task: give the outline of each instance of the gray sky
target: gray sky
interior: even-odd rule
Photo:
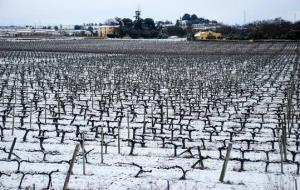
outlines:
[[[246,11],[246,22],[264,19],[270,19],[278,17],[292,21],[294,21],[295,13],[297,20],[300,20],[300,0],[0,0],[0,25],[33,25],[78,24],[94,22],[104,22],[107,18],[122,17],[133,18],[134,11],[140,6],[142,13],[142,18],[150,17],[156,20],[170,20],[174,22],[185,13],[194,13],[201,17],[212,19],[228,24],[243,24],[243,12]]]

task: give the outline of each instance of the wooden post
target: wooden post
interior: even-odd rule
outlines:
[[[45,111],[44,115],[45,119],[45,123],[46,125],[47,115],[46,110],[47,112],[46,107],[46,102],[47,104],[46,99],[46,93],[45,95],[45,103],[44,107]]]
[[[119,155],[121,151],[120,148],[120,129],[121,121],[119,121],[118,126],[118,153]]]
[[[160,113],[161,119],[160,117],[160,122],[163,123],[164,119],[163,115],[164,115],[163,109],[164,105],[163,104],[163,99],[161,102],[160,109]]]
[[[85,169],[86,171],[85,166],[86,162],[85,155],[86,157],[84,146],[84,133],[82,133],[82,147],[83,161],[83,175],[86,175]]]
[[[292,96],[291,85],[290,81],[288,85],[287,98],[286,116],[286,120],[285,124],[282,125],[282,139],[281,144],[282,142],[282,148],[284,159],[285,162],[287,159],[287,131],[290,131],[291,110],[292,104]]]
[[[168,179],[167,182],[167,190],[170,190],[170,184]]]
[[[26,87],[26,102],[28,103],[29,89],[28,83],[27,82],[25,83]]]
[[[67,190],[68,186],[68,185],[72,171],[74,164],[75,159],[80,147],[80,146],[78,143],[76,146],[71,160],[70,163],[66,178],[65,177],[64,187],[63,185],[63,190]]]
[[[12,125],[12,137],[14,135],[15,121],[15,114],[16,100],[16,93],[17,93],[16,89],[16,85],[13,87],[15,88],[14,99],[13,114],[13,116],[12,120],[13,118]]]
[[[146,132],[146,106],[144,106],[144,110],[143,119],[143,134],[147,133]]]
[[[103,150],[104,140],[103,127],[102,125],[101,130],[101,163],[103,163]]]
[[[32,102],[31,100],[30,107],[30,122],[29,120],[30,124],[30,130],[32,127]]]
[[[199,159],[200,163],[199,161],[201,169],[204,169],[204,166],[202,158],[200,146],[196,147],[198,148]]]
[[[221,182],[223,182],[225,175],[227,167],[227,165],[229,160],[232,147],[232,143],[229,143],[228,146],[225,159],[223,165],[221,173],[219,180]]]
[[[168,98],[166,98],[166,123],[168,123],[169,112],[168,107]]]
[[[15,108],[16,104],[14,104],[13,108],[13,112],[12,125],[12,137],[14,135],[15,121]]]
[[[281,136],[278,128],[277,129],[278,142],[280,154],[281,171],[282,175],[284,173],[283,170],[283,161],[284,157],[283,152],[283,146],[282,137],[283,139],[282,135],[284,134],[281,134]]]
[[[93,93],[92,91],[91,97],[92,105],[92,109],[94,109],[94,104]]]
[[[128,139],[130,139],[130,134],[129,121],[129,112],[127,112],[127,123],[128,135]],[[130,146],[129,140],[128,142],[128,146]]]
[[[58,94],[58,98],[57,96],[58,100],[57,99],[58,103],[57,101],[58,114],[58,117],[60,117],[60,99],[59,92],[57,92]]]
[[[153,108],[151,104],[151,124],[152,126],[150,127],[155,127],[152,125],[154,125],[153,112]]]
[[[14,137],[10,150],[8,157],[9,161],[11,158],[11,156],[16,142],[17,138],[15,137]]]
[[[4,107],[5,100],[5,96],[3,94],[2,99],[2,106]]]

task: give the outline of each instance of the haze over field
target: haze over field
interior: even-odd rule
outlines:
[[[53,0],[49,1],[43,0],[28,0],[24,1],[16,0],[0,0],[0,25],[39,25],[74,24],[92,22],[98,23],[117,16],[122,18],[127,17],[132,18],[134,12],[140,4],[142,12],[142,17],[150,17],[156,20],[170,20],[174,22],[185,13],[194,13],[201,17],[216,20],[228,24],[244,24],[244,11],[246,14],[246,22],[251,22],[256,20],[269,19],[277,17],[292,21],[300,19],[300,0],[253,0],[249,1],[239,0],[186,0],[166,0],[162,1],[158,0],[112,0],[108,1],[98,0]]]

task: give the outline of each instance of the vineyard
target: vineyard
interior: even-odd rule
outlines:
[[[295,188],[299,182],[300,164],[300,77],[299,42],[208,42],[121,40],[63,40],[59,41],[0,41],[0,189],[101,189],[256,189],[275,189],[274,185]]]

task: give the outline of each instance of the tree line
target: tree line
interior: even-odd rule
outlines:
[[[191,31],[194,24],[198,24],[216,26],[215,32],[221,32],[223,39],[234,40],[250,40],[275,39],[298,40],[300,39],[300,21],[292,23],[281,18],[277,18],[270,20],[255,21],[244,25],[225,25],[214,20],[210,20],[205,18],[199,17],[195,14],[191,14],[185,13],[179,21],[178,19],[174,25],[171,21],[156,21],[152,18],[137,18],[133,19],[127,18],[120,18],[110,19],[104,24],[111,25],[119,25],[119,33],[111,35],[108,37],[117,38],[122,38],[127,37],[134,38],[167,38],[171,36],[186,37],[190,37],[194,35],[196,30]],[[83,30],[84,26],[76,25],[74,29],[77,30]],[[93,32],[97,35],[91,26],[89,26],[88,31]],[[186,27],[182,27],[182,22],[185,22]]]
[[[180,20],[176,20],[176,24],[174,24],[170,21],[159,21],[155,22],[153,18],[137,18],[133,20],[129,18],[116,18],[117,23],[120,27],[120,34],[116,37],[125,37],[127,36],[133,38],[167,38],[170,36],[186,37],[189,29],[181,27]],[[188,25],[195,24],[218,24],[218,22],[214,20],[211,20],[199,17],[195,14],[189,15],[191,14],[185,13],[181,19],[181,20],[186,21]]]
[[[284,20],[280,18],[275,18],[277,19],[270,20],[266,20],[253,22],[242,26],[235,26],[223,25],[216,30],[221,33],[222,33],[223,37],[230,40],[251,40],[276,39],[295,40],[299,40],[300,38],[300,21],[293,23],[289,21]]]

